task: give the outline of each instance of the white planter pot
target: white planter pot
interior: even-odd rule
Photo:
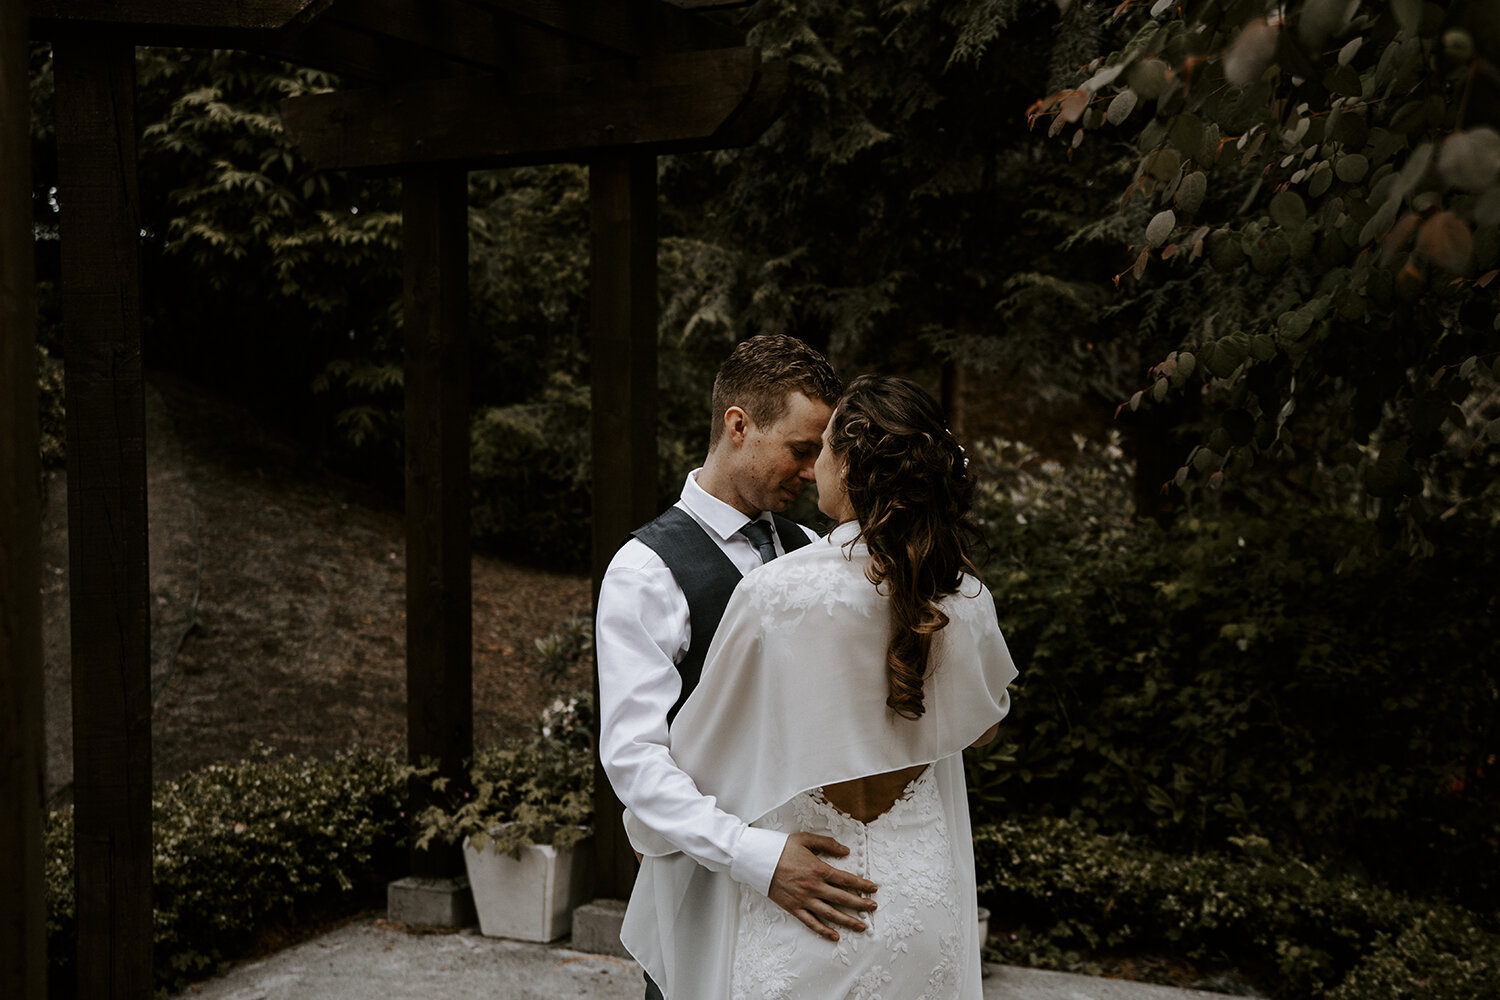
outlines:
[[[465,845],[464,856],[482,935],[547,943],[570,933],[572,908],[582,903],[588,888],[586,866],[590,852],[588,839],[560,850],[546,844],[523,847],[519,860],[486,847],[481,851]]]

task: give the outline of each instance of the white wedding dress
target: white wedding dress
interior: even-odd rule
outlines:
[[[732,975],[732,1000],[792,1000],[800,997],[907,1000],[951,1000],[959,995],[959,964],[968,922],[974,921],[974,905],[961,905],[951,861],[951,843],[931,768],[914,779],[890,809],[866,824],[835,809],[818,789],[802,793],[755,825],[787,832],[805,831],[830,836],[851,849],[848,857],[827,859],[831,865],[864,876],[879,885],[877,911],[862,916],[868,928],[862,933],[842,931],[838,943],[811,934],[787,912],[756,891],[741,885],[737,938]]]
[[[627,810],[623,822],[632,844],[644,857],[622,927],[622,941],[670,1000],[982,1000],[974,864],[961,752],[1003,717],[1010,707],[1007,686],[1017,673],[996,622],[993,598],[972,577],[940,604],[950,621],[934,639],[921,719],[907,720],[888,710],[885,654],[890,625],[888,600],[867,580],[868,550],[852,541],[859,527],[852,523],[751,573],[737,587],[713,640],[701,680],[670,728],[671,756],[719,808],[769,830],[827,834],[851,850],[849,856],[824,860],[867,877],[879,887],[863,933],[841,930],[837,944],[818,936],[759,892],[697,863]],[[928,765],[888,810],[866,824],[838,811],[824,799],[821,787],[918,766]]]

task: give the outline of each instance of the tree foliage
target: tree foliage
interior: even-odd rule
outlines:
[[[1392,537],[1403,536],[1416,551],[1430,551],[1429,522],[1484,504],[1493,511],[1500,375],[1500,270],[1500,13],[1493,4],[1311,0],[1274,5],[1246,0],[1207,0],[1181,5],[1125,1],[1103,19],[1121,47],[1088,63],[1072,82],[1032,105],[1031,121],[1080,150],[1104,136],[1132,138],[1131,169],[1112,217],[1129,223],[1131,264],[1114,277],[1127,299],[1169,330],[1176,349],[1160,354],[1127,406],[1143,411],[1185,396],[1203,400],[1212,416],[1176,476],[1176,484],[1242,482],[1254,464],[1292,467],[1299,486],[1362,497]]]
[[[1057,6],[1043,0],[953,4],[919,0],[767,0],[749,9],[741,26],[768,57],[789,62],[793,80],[785,111],[757,143],[746,149],[672,161],[665,188],[696,234],[727,250],[731,269],[719,280],[726,315],[740,333],[778,327],[824,347],[844,367],[914,368],[957,356],[984,372],[1028,372],[1044,400],[1055,387],[1114,394],[1123,386],[1109,331],[1096,321],[1106,290],[1092,275],[1105,269],[1115,247],[1104,235],[1079,237],[1066,251],[1060,243],[1093,216],[1101,194],[1087,182],[1093,158],[1059,166],[1044,156],[1044,141],[1027,133],[1019,111],[1050,75],[1052,62],[1089,43],[1087,31],[1059,30]]]

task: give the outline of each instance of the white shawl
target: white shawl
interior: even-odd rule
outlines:
[[[1007,686],[1017,673],[999,629],[992,597],[979,581],[966,576],[959,593],[941,601],[950,622],[935,638],[920,720],[902,719],[887,707],[886,648],[890,630],[888,602],[864,576],[869,554],[864,544],[847,545],[859,528],[852,522],[748,575],[736,589],[710,647],[701,680],[670,728],[671,756],[722,809],[753,822],[807,789],[920,764],[933,764],[953,844],[960,898],[974,898],[975,878],[961,752],[1008,713]],[[635,849],[645,855],[622,927],[622,942],[662,989],[667,1000],[728,1000],[738,909],[738,888],[727,874],[711,873],[625,811],[625,829]],[[977,920],[966,946],[963,1000],[980,999]]]

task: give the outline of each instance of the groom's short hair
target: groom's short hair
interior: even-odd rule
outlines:
[[[809,398],[834,406],[842,390],[842,383],[822,354],[795,337],[779,334],[760,334],[741,342],[721,366],[714,380],[712,399],[713,416],[709,446],[711,451],[723,434],[723,415],[732,405],[741,408],[755,424],[763,427],[773,424],[786,413],[790,392],[799,391]]]

